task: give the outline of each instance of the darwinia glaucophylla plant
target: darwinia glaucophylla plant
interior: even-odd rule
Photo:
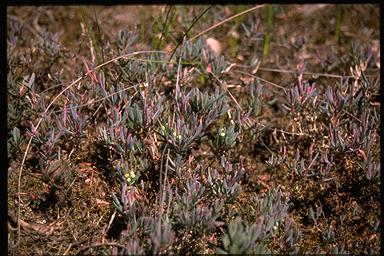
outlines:
[[[187,94],[182,94],[179,103],[174,104],[175,110],[175,114],[168,117],[166,122],[161,122],[161,129],[158,133],[178,154],[185,155],[191,148],[197,144],[206,133],[208,128],[221,116],[224,114],[227,108],[225,98],[223,94],[216,90],[214,94],[210,96],[201,92],[197,88],[192,90]]]
[[[135,238],[122,250],[114,249],[120,253],[141,251],[153,253],[182,252],[201,243],[198,238],[210,236],[213,241],[217,241],[216,233],[223,224],[220,220],[224,209],[236,201],[241,191],[241,182],[245,171],[241,164],[234,164],[228,159],[231,149],[235,146],[240,129],[229,114],[230,123],[217,125],[224,115],[230,113],[227,94],[218,88],[212,93],[196,88],[189,90],[185,85],[177,97],[162,97],[153,93],[151,84],[145,86],[133,86],[133,97],[118,92],[122,90],[120,86],[110,87],[109,93],[101,86],[103,96],[111,95],[104,105],[108,114],[107,127],[99,129],[99,137],[103,143],[114,148],[118,155],[113,162],[121,182],[121,193],[112,195],[114,204],[119,213],[124,216],[130,230],[135,230]],[[253,220],[256,224],[242,228],[241,221],[237,220],[229,226],[230,237],[234,235],[236,239],[228,238],[226,234],[223,239],[224,246],[222,251],[233,253],[268,252],[265,240],[279,235],[282,248],[289,251],[299,238],[299,233],[287,216],[286,207],[281,202],[271,207],[267,203],[255,201],[255,205],[266,204],[263,209],[256,209],[261,212]],[[140,177],[147,172],[159,172],[160,185],[156,204],[160,209],[156,218],[147,210],[138,211],[138,207],[146,200],[139,194],[145,193],[146,189]],[[191,150],[199,147],[204,140],[208,140],[220,163],[221,169],[212,168],[201,162],[192,168],[190,160]],[[252,96],[249,103],[250,113],[257,115],[261,87]],[[206,134],[212,126],[217,126],[215,136],[211,139]],[[185,76],[193,76],[193,72],[187,72],[180,81],[189,81]],[[240,113],[236,113],[235,120],[239,119]],[[276,192],[279,202],[280,192]],[[271,193],[269,200],[274,200]],[[271,219],[264,219],[266,214]],[[144,239],[145,243],[137,244]],[[141,189],[136,188],[141,183]]]
[[[312,114],[312,110],[318,108],[318,94],[315,83],[309,84],[311,83],[303,81],[304,63],[302,62],[297,65],[297,71],[298,75],[297,80],[297,84],[295,84],[293,88],[286,92],[287,103],[283,105],[289,116],[293,119],[294,123],[292,123],[292,132],[306,133],[308,130],[308,133],[313,133],[317,132],[316,123],[317,116]]]
[[[323,191],[333,194],[333,186],[347,193],[347,197],[355,198],[361,196],[358,191],[377,191],[377,183],[373,182],[380,176],[378,156],[378,126],[379,122],[378,107],[373,100],[378,93],[378,78],[369,79],[365,72],[367,65],[366,61],[358,61],[356,65],[351,68],[351,78],[342,78],[334,85],[319,86],[315,83],[309,84],[303,82],[301,87],[299,74],[299,83],[287,94],[287,102],[284,106],[289,111],[288,115],[294,119],[291,124],[292,132],[299,132],[293,135],[304,142],[306,142],[293,147],[286,142],[278,154],[272,154],[268,163],[273,168],[286,168],[294,177],[293,203],[297,199],[305,205],[309,205],[309,216],[316,224],[321,212],[324,218],[322,226],[318,226],[322,233],[323,240],[330,244],[339,241],[337,230],[343,229],[346,221],[339,223],[336,227],[329,219],[335,218],[332,213],[341,210],[334,201],[340,200],[339,195],[327,194]],[[345,251],[345,246],[340,242],[338,247],[334,247],[333,251]],[[286,153],[291,147],[296,151],[290,158]],[[316,195],[320,198],[326,197],[330,198],[315,202]],[[344,209],[343,218],[350,213]],[[318,207],[325,204],[324,212]],[[313,209],[316,205],[316,215]],[[320,188],[317,193],[315,188]],[[332,205],[328,200],[333,201]]]
[[[261,198],[257,197],[252,197],[250,202],[245,205],[244,212],[248,214],[243,216],[247,221],[243,221],[239,216],[233,221],[229,223],[228,232],[224,234],[222,241],[222,247],[216,249],[219,254],[247,254],[251,253],[260,254],[267,254],[272,252],[267,245],[272,239],[278,240],[280,249],[286,252],[295,252],[294,246],[301,236],[299,229],[297,228],[288,214],[288,199],[282,193],[280,189],[270,190],[265,197]],[[249,225],[245,223],[248,221],[254,224]]]
[[[114,204],[118,211],[126,217],[126,221],[130,223],[132,218],[137,219],[139,239],[148,236],[148,245],[141,248],[145,251],[156,253],[172,251],[182,251],[201,242],[196,238],[211,235],[220,225],[219,219],[224,205],[235,201],[240,191],[240,181],[243,176],[244,170],[237,165],[233,166],[229,160],[222,158],[220,171],[199,164],[191,169],[189,160],[192,149],[198,147],[203,140],[207,140],[206,134],[228,110],[227,98],[226,93],[216,88],[212,94],[195,88],[190,90],[186,88],[180,91],[179,97],[166,98],[152,94],[151,85],[144,87],[133,87],[134,96],[127,96],[117,93],[121,88],[114,87],[108,94],[115,94],[106,101],[107,109],[112,109],[110,116],[107,121],[108,128],[99,128],[99,137],[103,143],[114,148],[121,159],[116,158],[114,165],[122,183],[120,193],[113,195]],[[158,196],[156,200],[160,209],[159,216],[155,218],[143,212],[136,216],[135,205],[143,200],[136,195],[140,192],[136,187],[140,182],[140,175],[149,172],[159,172],[160,184]],[[214,146],[217,152],[225,152],[231,149],[236,142],[235,124],[231,123],[228,127],[221,127]],[[183,238],[184,234],[190,234],[191,242]],[[132,251],[139,250],[132,243]],[[183,81],[189,81],[185,76],[193,73],[186,73]],[[107,96],[107,92],[102,88],[103,94]],[[146,190],[142,187],[140,194]]]
[[[38,52],[46,57],[47,62],[38,62],[40,69],[32,72],[27,64],[35,59],[32,55],[19,60],[27,75],[16,78],[9,72],[8,83],[12,85],[10,90],[9,119],[11,124],[8,155],[16,159],[25,145],[25,138],[33,136],[32,147],[43,182],[62,181],[65,173],[75,174],[77,164],[90,161],[98,173],[111,196],[108,220],[104,230],[111,241],[111,251],[103,250],[114,255],[141,254],[171,254],[202,253],[245,254],[298,253],[306,235],[312,230],[302,228],[312,225],[317,235],[332,252],[346,252],[348,248],[340,238],[343,228],[364,215],[364,197],[374,199],[380,175],[380,165],[378,155],[378,126],[380,118],[375,98],[378,94],[378,82],[373,82],[366,74],[368,64],[360,60],[351,68],[351,78],[341,77],[337,82],[322,84],[304,80],[304,62],[298,63],[295,85],[275,93],[255,75],[255,81],[235,88],[226,86],[231,68],[222,56],[218,57],[209,50],[202,38],[194,42],[186,39],[170,58],[158,52],[144,58],[122,58],[88,74],[85,79],[65,92],[62,100],[55,103],[46,114],[47,100],[54,92],[40,88],[42,69],[62,56],[59,45],[49,41],[39,41]],[[284,187],[271,188],[261,195],[249,190],[247,178],[254,173],[257,178],[265,167],[270,176],[286,177]],[[120,31],[114,44],[106,43],[104,51],[111,55],[127,54],[140,45],[132,32]],[[265,118],[264,110],[270,110],[271,104],[265,99],[273,97],[276,101],[278,119],[271,117]],[[269,150],[264,152],[257,148],[256,164],[242,155],[247,149],[254,150],[261,145]],[[380,219],[370,218],[368,228],[373,235],[377,234]],[[272,129],[269,120],[278,121],[281,134],[264,132]],[[39,117],[39,113],[45,113],[38,132],[30,121]],[[356,200],[353,208],[337,208],[342,200],[348,201]],[[71,186],[78,181],[67,179],[69,198],[73,198]],[[52,74],[48,67],[49,78],[59,83],[61,74]],[[58,35],[45,33],[42,38],[58,40]],[[83,58],[87,69],[97,66]],[[87,144],[96,151],[88,154]],[[301,229],[294,222],[303,220]],[[360,189],[360,195],[352,193],[355,188]],[[119,226],[115,235],[112,226]],[[257,71],[256,63],[250,67]],[[105,221],[101,215],[99,222]]]

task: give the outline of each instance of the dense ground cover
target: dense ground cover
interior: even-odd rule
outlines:
[[[325,253],[378,254],[380,247],[380,126],[380,80],[379,5],[265,5],[222,23],[218,23],[255,6],[183,6],[7,7],[8,158],[9,253],[13,255],[28,254],[70,254],[247,253]]]

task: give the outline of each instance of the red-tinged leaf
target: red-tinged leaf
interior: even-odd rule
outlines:
[[[359,149],[358,151],[361,156],[362,156],[365,161],[367,161],[367,157],[365,153],[362,149]]]

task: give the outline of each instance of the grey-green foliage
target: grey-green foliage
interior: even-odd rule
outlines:
[[[185,116],[189,118],[193,117],[197,119],[202,121],[205,130],[211,123],[215,122],[220,116],[221,116],[228,111],[227,99],[224,92],[216,89],[214,93],[210,94],[206,91],[201,92],[198,88],[194,88],[182,99],[187,103],[181,109],[181,113]]]
[[[138,238],[134,237],[131,236],[124,244],[125,248],[121,250],[120,254],[117,255],[142,255],[144,254],[144,250],[140,245]]]
[[[299,241],[301,234],[293,221],[288,214],[288,208],[287,199],[279,189],[271,189],[263,198],[255,197],[251,198],[250,201],[243,206],[244,210],[242,211],[247,213],[247,217],[246,221],[253,224],[248,225],[237,219],[228,226],[228,233],[224,234],[222,242],[222,247],[218,249],[219,253],[241,254],[250,253],[268,253],[265,245],[270,243],[271,239],[278,239],[279,245],[281,249],[287,252],[297,252],[294,245]]]
[[[208,169],[207,183],[213,197],[221,198],[225,199],[226,202],[230,203],[236,200],[237,196],[240,194],[241,190],[240,184],[236,181],[242,176],[242,173],[232,172],[234,173],[229,174],[224,177],[220,176],[217,170],[213,169]]]
[[[8,139],[8,148],[7,146],[8,151],[8,155],[10,155],[12,153],[19,151],[20,145],[23,139],[23,138],[20,133],[20,130],[16,127],[14,127],[11,133],[12,137]]]
[[[183,61],[187,61],[193,63],[201,63],[202,59],[202,55],[203,43],[202,39],[198,39],[195,44],[190,41],[185,41],[185,43],[181,46],[183,47],[178,49],[179,54],[182,50],[183,56],[182,54],[182,59]],[[175,57],[175,61],[177,61],[176,55]]]
[[[251,116],[256,117],[260,114],[261,110],[262,102],[261,96],[262,96],[263,89],[263,85],[259,83],[258,78],[254,83],[250,85],[250,96],[247,100],[246,104],[248,109],[248,112]]]
[[[172,229],[171,224],[167,219],[161,220],[163,219],[154,220],[152,227],[152,230],[150,234],[150,245],[151,254],[158,254],[166,252],[172,245],[175,239],[175,233]]]
[[[270,252],[263,243],[260,239],[262,234],[260,226],[255,224],[250,226],[244,224],[240,217],[238,217],[228,225],[228,233],[225,234],[222,241],[222,248],[217,248],[217,253],[220,254],[266,254],[270,253]]]
[[[221,166],[225,172],[224,176],[220,175],[216,169],[207,168],[208,175],[207,176],[207,183],[209,190],[211,194],[214,198],[219,198],[225,200],[226,203],[233,203],[241,191],[240,181],[244,174],[244,169],[240,166],[238,164],[234,165],[231,163],[223,156],[221,159]]]
[[[344,249],[345,246],[341,244],[341,245],[339,244],[333,248],[331,252],[331,254],[343,255],[347,255],[349,254],[347,250]],[[375,254],[374,252],[373,254]]]
[[[202,92],[197,89],[193,89],[187,93],[181,90],[181,95],[179,99],[174,98],[170,100],[174,105],[174,116],[167,113],[160,118],[160,126],[157,133],[179,154],[186,154],[188,150],[192,148],[201,139],[202,139],[209,127],[211,125],[218,121],[219,117],[224,114],[227,109],[227,104],[226,99],[223,93],[217,90],[216,90],[214,94],[210,94],[207,92]]]
[[[116,44],[118,52],[120,55],[126,53],[135,41],[137,39],[137,35],[132,33],[131,31],[125,30],[119,30],[116,40]]]
[[[176,220],[178,224],[189,229],[194,229],[200,232],[208,231],[218,225],[216,221],[224,204],[222,200],[217,200],[209,202],[205,190],[206,190],[205,186],[198,181],[197,177],[193,177],[185,183],[185,189],[184,193],[175,192],[175,200],[173,208],[173,213],[175,214]]]
[[[202,92],[197,88],[193,88],[188,94],[189,98],[189,102],[191,109],[194,113],[201,115],[207,115],[212,118],[219,116],[227,110],[227,106],[225,104],[225,93],[219,90],[217,90],[211,95],[206,92]]]
[[[228,62],[224,59],[224,56],[213,56],[211,62],[211,64],[212,72],[215,76],[220,77],[221,75],[228,66]]]
[[[227,127],[221,128],[218,133],[215,140],[214,147],[216,151],[227,150],[235,146],[238,134],[238,132],[235,132],[235,125],[236,124],[232,123]]]
[[[281,190],[277,189],[272,189],[268,191],[266,196],[261,198],[255,197],[251,199],[251,207],[253,210],[253,214],[249,214],[251,221],[259,223],[262,225],[262,232],[266,238],[270,238],[274,237],[279,230],[280,223],[285,223],[288,216],[288,209],[287,198],[283,196]]]

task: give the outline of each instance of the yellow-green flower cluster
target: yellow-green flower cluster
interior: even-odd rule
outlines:
[[[134,182],[135,178],[136,175],[134,171],[132,171],[125,173],[124,176],[125,179],[128,184],[132,184]]]
[[[177,140],[181,140],[181,135],[175,132],[173,132],[173,134],[176,139]]]
[[[174,130],[173,135],[175,139],[180,141],[182,137],[181,138],[181,134],[180,134],[175,131]],[[163,125],[161,123],[161,128],[164,135],[166,135],[168,133],[168,129]]]
[[[222,128],[220,130],[220,137],[225,137],[226,133],[225,134],[225,130],[226,129]]]

